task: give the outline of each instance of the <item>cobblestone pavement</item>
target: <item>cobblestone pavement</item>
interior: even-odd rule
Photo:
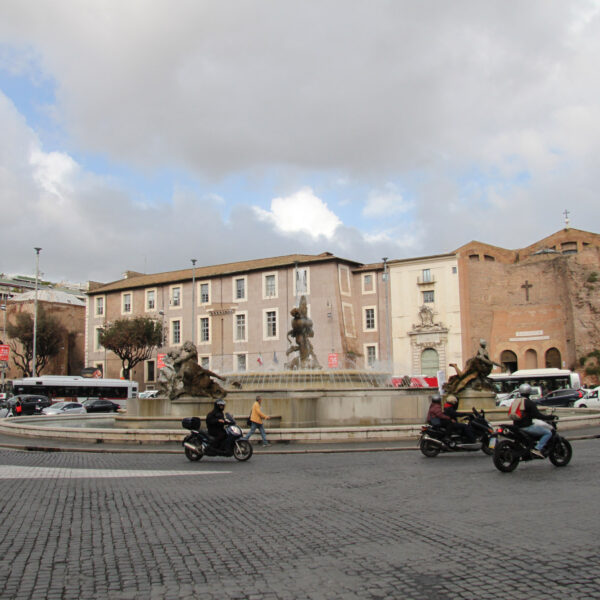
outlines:
[[[483,453],[443,455],[430,460],[415,452],[296,455],[257,454],[247,463],[213,458],[190,464],[182,454],[94,454],[0,451],[0,498],[3,506],[0,527],[0,598],[7,599],[257,599],[401,599],[600,598],[599,506],[600,441],[575,441],[573,462],[560,470],[544,460],[523,464],[512,474],[500,474]]]

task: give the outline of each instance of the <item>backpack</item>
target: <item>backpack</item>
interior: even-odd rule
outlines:
[[[246,424],[248,427],[252,425],[251,416],[249,416],[246,421]]]
[[[525,410],[525,398],[521,397],[518,397],[513,400],[508,412],[509,417],[513,420],[520,420],[523,418]]]

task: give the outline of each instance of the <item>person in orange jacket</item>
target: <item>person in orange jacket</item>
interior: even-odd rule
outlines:
[[[250,417],[251,424],[249,433],[242,439],[248,440],[255,432],[258,428],[261,434],[263,446],[267,446],[270,444],[266,438],[263,422],[263,420],[267,420],[271,417],[262,412],[261,407],[262,400],[261,396],[256,396],[256,399],[253,405]]]

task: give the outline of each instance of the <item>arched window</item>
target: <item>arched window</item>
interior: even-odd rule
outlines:
[[[439,359],[438,354],[436,350],[431,348],[427,348],[422,352],[421,357],[421,374],[428,376],[436,376],[439,369]]]
[[[525,354],[525,369],[534,369],[538,368],[538,364],[537,353],[534,349],[528,349]]]
[[[515,353],[509,350],[506,350],[501,353],[500,361],[503,366],[508,372],[512,373],[518,369],[518,362],[517,357]]]
[[[561,354],[557,348],[550,348],[545,355],[545,364],[546,368],[561,368]]]

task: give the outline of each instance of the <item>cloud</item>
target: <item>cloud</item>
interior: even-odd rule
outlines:
[[[363,216],[370,218],[384,217],[395,214],[405,213],[412,207],[411,203],[406,202],[395,185],[391,183],[387,183],[383,190],[376,190],[369,193],[368,199],[362,211]]]
[[[289,196],[274,198],[271,202],[271,210],[267,211],[255,206],[255,213],[262,219],[271,222],[280,231],[286,233],[305,233],[314,238],[324,237],[332,238],[338,226],[342,224],[339,218],[328,208],[326,203],[313,194],[313,190],[309,188],[304,188]]]

